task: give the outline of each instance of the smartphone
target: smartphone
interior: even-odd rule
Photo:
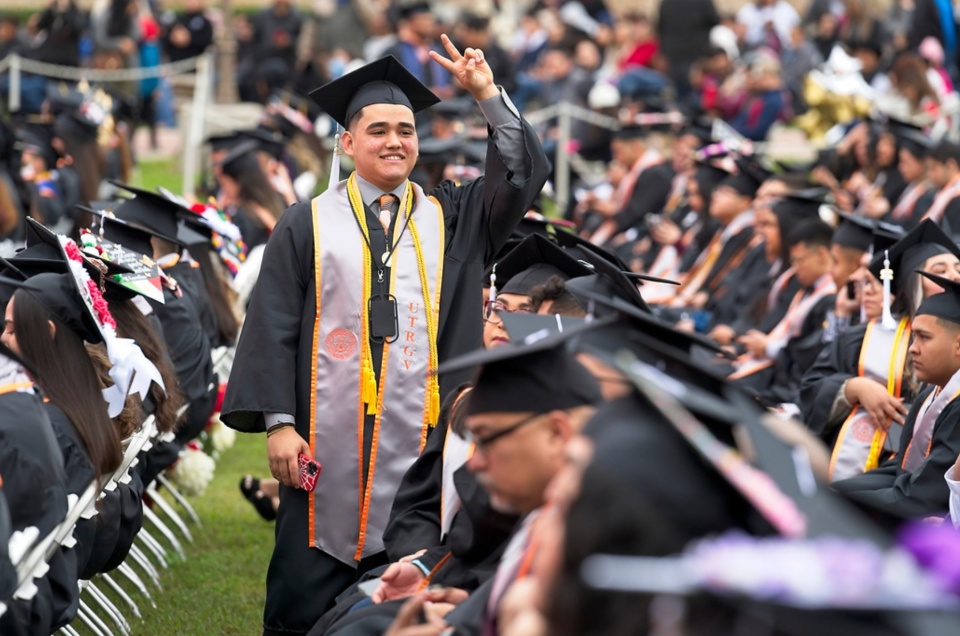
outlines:
[[[300,489],[311,492],[315,489],[317,480],[320,474],[322,468],[320,463],[313,459],[306,456],[301,453],[298,457],[299,469],[299,485]]]
[[[381,583],[381,577],[370,579],[362,582],[357,585],[358,590],[366,596],[371,597],[373,594],[379,587]]]
[[[849,300],[854,301],[857,297],[857,291],[856,282],[852,280],[848,280],[846,283],[846,294]]]

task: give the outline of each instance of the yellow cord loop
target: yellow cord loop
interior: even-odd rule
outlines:
[[[429,345],[429,366],[426,390],[426,416],[430,427],[435,426],[439,418],[440,406],[440,391],[436,371],[438,364],[437,340],[439,305],[435,307],[430,301],[430,294],[425,261],[415,221],[412,217],[413,201],[412,188],[408,185],[401,205],[405,218],[409,218],[409,225],[413,241],[424,304]],[[378,387],[373,369],[372,358],[368,329],[369,321],[368,308],[371,295],[371,262],[374,257],[370,252],[368,228],[362,202],[354,173],[348,179],[348,195],[352,208],[365,238],[364,248],[368,254],[368,258],[363,259],[363,299],[360,318],[361,328],[361,348],[362,400],[367,406],[366,415],[375,415],[379,409]],[[439,289],[436,298],[439,302]]]

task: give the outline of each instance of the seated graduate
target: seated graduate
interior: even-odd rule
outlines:
[[[98,515],[91,520],[81,518],[74,533],[79,543],[75,550],[81,579],[89,579],[95,574],[116,567],[127,554],[136,534],[142,526],[142,505],[143,485],[135,474],[128,483],[118,483],[115,489],[103,492],[98,502]],[[30,277],[42,273],[66,273],[70,269],[65,255],[61,250],[58,237],[31,218],[27,218],[26,240],[28,247],[6,262],[8,275]],[[123,409],[112,420],[120,440],[125,438],[138,428],[144,417],[140,402],[135,395],[127,396]],[[101,388],[113,385],[115,381],[110,377],[111,363],[103,344],[95,345],[87,343],[85,347]],[[83,262],[89,279],[98,281],[98,287],[107,286],[104,270],[111,272],[110,267],[103,261],[84,258]],[[163,393],[163,387],[155,385],[151,388]],[[127,272],[125,268],[111,273]],[[112,567],[104,566],[108,562],[112,563]]]
[[[747,350],[733,364],[733,369],[728,377],[738,385],[755,393],[763,405],[772,406],[784,403],[795,403],[798,399],[800,380],[803,374],[816,358],[822,346],[820,334],[826,313],[834,305],[836,289],[830,270],[832,260],[829,251],[832,234],[831,228],[818,219],[812,219],[799,225],[786,240],[799,288],[781,319],[766,334],[755,330],[741,337],[738,342]]]
[[[36,526],[41,536],[49,534],[64,518],[67,512],[67,483],[61,452],[52,426],[32,382],[23,369],[22,361],[0,341],[0,472],[3,482],[3,492],[8,504],[12,532]],[[50,572],[40,580],[34,580],[39,590],[30,601],[10,601],[6,598],[7,610],[0,618],[0,633],[29,636],[52,633],[54,621],[61,623],[63,614],[72,617],[79,595],[76,579],[76,561],[72,556],[58,551],[50,562]]]
[[[193,300],[195,296],[205,295],[201,281],[196,281],[194,294],[187,292],[188,284],[183,284],[166,273],[161,257],[167,257],[166,265],[175,268],[180,261],[175,257],[179,248],[175,242],[178,229],[176,216],[163,212],[172,204],[161,196],[150,193],[141,194],[118,205],[112,211],[117,218],[108,215],[100,218],[104,238],[123,245],[130,240],[130,233],[122,231],[137,225],[150,235],[149,243],[138,242],[139,249],[145,249],[148,243],[152,251],[144,255],[157,261],[163,273],[163,302],[148,300],[161,325],[164,340],[179,381],[179,387],[190,407],[176,433],[176,442],[182,445],[196,437],[203,430],[217,398],[217,380],[212,361],[210,340],[203,328],[201,314]],[[149,221],[164,230],[158,232],[148,225]],[[125,223],[124,216],[135,220]]]
[[[132,289],[144,289],[137,285],[129,286],[108,276],[105,280],[104,297],[117,324],[117,336],[134,340],[147,358],[158,370],[163,381],[163,387],[153,384],[148,395],[142,399],[141,404],[145,416],[154,415],[157,430],[161,433],[177,431],[183,419],[177,414],[185,399],[164,338],[163,326],[154,309],[157,291],[165,298],[165,289],[151,291],[151,296],[142,296]],[[106,235],[108,225],[110,240],[106,243],[100,234],[83,236],[87,241],[104,247],[105,251],[115,253],[121,250],[125,262],[155,263],[146,255],[152,251],[150,234],[144,230],[127,225],[115,219],[101,221]],[[156,441],[149,450],[141,452],[133,469],[146,487],[157,475],[177,459],[182,445],[178,442]],[[164,280],[161,273],[161,287]]]
[[[921,302],[932,294],[943,292],[941,287],[920,275],[921,271],[957,280],[960,276],[960,248],[931,221],[926,221],[891,246],[887,235],[879,235],[874,247],[875,258],[869,263],[869,268],[853,277],[862,279],[857,296],[861,299],[864,324],[847,329],[823,350],[802,380],[800,401],[801,415],[807,426],[833,449],[831,479],[844,479],[876,467],[889,455],[896,452],[904,418],[920,387],[907,356],[910,341],[912,321]],[[889,292],[883,293],[885,285],[880,279],[889,276]],[[887,435],[892,425],[895,435]]]
[[[531,528],[543,505],[546,486],[563,464],[563,450],[566,442],[594,412],[594,406],[602,400],[599,387],[589,372],[566,351],[563,340],[548,336],[532,345],[513,344],[467,355],[440,366],[440,370],[470,368],[480,365],[472,390],[464,399],[465,426],[476,445],[466,465],[489,495],[491,508],[499,513],[522,516],[520,522],[505,548],[493,575],[447,616],[460,634],[480,634],[484,624],[494,620],[499,600],[511,582],[528,574],[534,549],[529,543]],[[348,616],[328,634],[368,633],[353,630],[389,627],[399,606],[397,602],[359,610]]]
[[[671,312],[678,316],[685,312],[704,310],[723,285],[728,282],[728,274],[742,262],[754,244],[755,233],[753,204],[757,191],[768,173],[746,161],[742,160],[738,163],[739,172],[724,179],[713,190],[709,206],[710,217],[715,223],[711,236],[707,238],[701,251],[681,281],[682,285],[674,289],[672,294],[664,298],[652,299],[662,306],[671,308]]]
[[[765,275],[760,279],[742,281],[730,292],[722,305],[723,309],[713,315],[714,326],[709,333],[710,337],[723,346],[733,345],[739,337],[754,329],[766,334],[781,320],[800,289],[795,267],[790,260],[788,239],[799,224],[806,220],[816,219],[821,202],[801,194],[784,196],[756,206],[756,231],[763,243],[762,248],[767,266],[758,272]]]
[[[944,288],[944,292],[930,296],[920,304],[912,323],[913,341],[909,349],[917,379],[928,386],[918,394],[905,420],[897,454],[877,468],[855,477],[835,482],[834,488],[851,499],[868,504],[902,517],[923,517],[947,514],[949,491],[943,477],[960,453],[960,408],[956,399],[960,392],[960,283],[930,274],[922,274]]]

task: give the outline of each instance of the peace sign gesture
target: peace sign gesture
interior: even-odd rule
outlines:
[[[453,44],[447,35],[443,33],[441,40],[449,56],[449,60],[435,51],[430,51],[431,58],[449,72],[463,89],[469,92],[479,101],[495,96],[500,93],[494,82],[492,70],[486,61],[482,49],[466,48],[462,55]]]

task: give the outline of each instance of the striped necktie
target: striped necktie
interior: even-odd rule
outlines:
[[[389,230],[394,210],[394,204],[397,200],[397,196],[390,194],[384,194],[378,198],[378,202],[379,208],[378,217],[384,228],[385,232],[389,232]]]

